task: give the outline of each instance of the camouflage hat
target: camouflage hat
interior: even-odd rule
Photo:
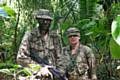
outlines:
[[[80,37],[80,33],[79,29],[75,28],[68,28],[67,31],[67,35],[68,37],[74,35],[76,35]]]
[[[53,19],[50,15],[50,14],[49,10],[44,9],[40,9],[37,13],[36,18],[39,19],[48,19],[52,20]]]

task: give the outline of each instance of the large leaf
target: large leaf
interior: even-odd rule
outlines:
[[[9,18],[9,17],[6,11],[1,8],[0,9],[0,16],[4,17]]]
[[[4,73],[8,75],[12,75],[14,73],[10,73],[12,72],[8,69],[0,69],[0,73]]]
[[[112,22],[112,29],[111,27],[112,31],[112,36],[115,41],[120,45],[120,16],[115,17],[117,18]]]
[[[79,0],[80,14],[80,18],[83,19],[89,18],[93,17],[94,13],[95,13],[96,3],[97,0]]]
[[[32,71],[37,71],[41,69],[39,68],[43,67],[38,64],[29,64],[29,68],[30,67]]]
[[[120,47],[115,41],[112,37],[111,39],[110,44],[110,50],[112,57],[112,58],[119,59],[120,59]]]
[[[16,14],[16,12],[14,10],[7,6],[3,6],[2,8],[6,11],[9,16],[15,16]]]
[[[24,74],[26,76],[31,76],[32,74],[31,69],[26,67],[24,67],[24,68],[18,71],[17,74]]]

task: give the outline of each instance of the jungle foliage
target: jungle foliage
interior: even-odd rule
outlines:
[[[51,26],[51,29],[58,30],[59,33],[63,42],[64,46],[68,44],[69,44],[67,40],[65,32],[68,27],[76,27],[80,29],[81,37],[81,43],[85,44],[91,47],[94,51],[97,61],[98,70],[97,71],[98,80],[119,80],[116,69],[120,62],[119,60],[120,58],[120,8],[120,4],[119,0],[15,0],[17,1],[11,0],[6,0],[6,2],[5,3],[0,5],[0,7],[6,11],[9,17],[4,17],[0,15],[0,56],[1,58],[0,62],[6,64],[11,63],[15,64],[16,55],[19,48],[20,43],[25,32],[26,31],[33,29],[36,25],[36,21],[33,13],[40,9],[41,8],[49,9],[52,13],[53,19],[54,17],[53,22]],[[0,64],[1,67],[4,64]],[[11,9],[10,5],[11,6],[13,7]]]

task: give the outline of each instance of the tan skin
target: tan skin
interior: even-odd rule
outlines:
[[[76,35],[72,35],[74,36],[69,36],[69,38],[68,38],[71,46],[72,48],[72,55],[76,54],[78,47],[80,43],[79,39],[80,41],[80,37]]]

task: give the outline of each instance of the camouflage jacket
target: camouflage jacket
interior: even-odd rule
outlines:
[[[68,80],[97,80],[96,74],[95,59],[94,55],[92,51],[89,47],[82,45],[81,46],[80,44],[79,49],[77,53],[76,57],[75,59],[73,55],[70,55],[71,53],[70,47],[66,47],[63,49],[63,53],[60,58],[59,61],[58,65],[57,65],[60,70],[64,73],[65,73],[65,70],[67,72]]]
[[[61,52],[61,44],[60,37],[57,35],[56,34],[54,31],[50,31],[48,35],[46,41],[39,32],[38,28],[36,28],[30,32],[26,32],[21,43],[18,53],[17,58],[17,63],[23,66],[28,66],[28,64],[33,63],[37,63],[31,59],[30,55],[34,55],[33,56],[36,54],[41,58],[45,60],[50,64],[54,66],[56,65],[57,61],[58,60],[56,60],[59,55]]]

